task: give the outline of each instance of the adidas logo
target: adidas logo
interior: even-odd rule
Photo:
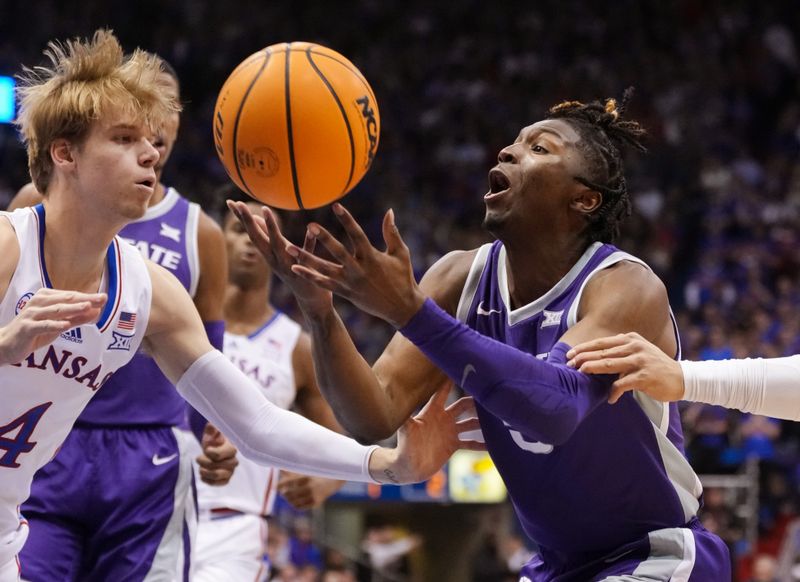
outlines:
[[[83,340],[80,328],[74,328],[61,334],[61,338],[67,341],[80,344]]]

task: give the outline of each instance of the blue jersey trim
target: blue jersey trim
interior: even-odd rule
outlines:
[[[248,334],[248,339],[253,339],[260,334],[272,324],[282,313],[280,310],[276,310],[272,317],[266,322],[258,329],[249,335]]]
[[[108,277],[108,297],[102,313],[96,325],[100,330],[104,326],[112,312],[117,299],[118,291],[118,280],[117,257],[119,250],[114,239],[107,249],[106,258]],[[47,271],[44,249],[44,243],[46,230],[45,221],[45,209],[42,203],[33,207],[38,217],[39,243],[40,263],[44,286],[53,289],[52,284]]]

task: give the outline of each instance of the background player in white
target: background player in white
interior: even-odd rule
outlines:
[[[232,213],[226,212],[223,224],[229,264],[229,273],[224,309],[226,331],[223,353],[262,389],[268,399],[282,408],[292,408],[310,420],[339,432],[341,428],[319,390],[313,368],[310,339],[297,323],[269,303],[272,274],[265,260],[255,247],[241,224]],[[266,579],[267,567],[263,559],[267,542],[267,516],[271,514],[278,488],[296,506],[305,509],[318,505],[342,486],[342,481],[286,473],[242,459],[228,485],[219,488],[198,483],[199,523],[193,579],[197,582],[215,582]],[[260,206],[232,187],[227,192],[247,203],[255,212]]]
[[[610,402],[616,402],[626,391],[639,390],[658,400],[669,402],[683,400],[707,403],[786,420],[800,421],[800,355],[777,358],[762,358],[710,361],[674,361],[637,333],[632,332],[598,339],[576,345],[568,354],[569,365],[591,374],[619,374],[610,396]]]
[[[442,408],[443,396],[431,401],[416,420],[406,425],[396,450],[365,447],[269,403],[247,377],[210,345],[195,307],[182,285],[164,269],[147,260],[115,236],[124,225],[143,215],[156,184],[154,167],[160,157],[149,138],[179,106],[157,81],[162,68],[156,59],[137,50],[126,60],[117,39],[109,31],[98,31],[92,40],[50,45],[51,67],[39,67],[22,82],[18,123],[27,147],[32,181],[45,197],[43,205],[0,216],[0,352],[0,382],[3,387],[3,407],[0,413],[0,490],[0,581],[18,580],[17,553],[24,543],[29,528],[16,509],[28,494],[33,474],[51,458],[91,396],[143,343],[179,392],[238,446],[243,453],[260,462],[336,478],[398,482],[423,479],[437,469],[458,444],[458,433],[473,427],[475,422],[454,422],[470,403]]]
[[[184,430],[186,405],[150,357],[139,352],[128,365],[119,370],[84,410],[54,459],[35,474],[30,497],[22,507],[31,532],[21,555],[22,577],[31,582],[83,580],[89,575],[99,579],[143,579],[175,572],[178,580],[188,579],[196,521],[196,500],[191,478],[197,446],[191,446],[194,438]],[[160,156],[154,168],[157,182],[144,216],[124,227],[119,236],[135,245],[146,256],[171,271],[192,296],[213,346],[222,348],[222,305],[226,279],[225,246],[220,227],[196,205],[162,183],[163,171],[175,145],[180,121],[177,110],[152,140]],[[205,452],[200,458],[206,477],[221,485],[229,478],[236,462],[235,449],[209,426],[203,436],[203,426],[195,427],[198,439],[205,438]],[[22,188],[10,205],[9,210],[39,204],[43,198],[31,182]],[[180,102],[180,85],[173,68],[161,60],[164,71],[157,80]],[[91,463],[87,462],[87,449],[97,449]]]

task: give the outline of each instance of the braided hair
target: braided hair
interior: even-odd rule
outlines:
[[[582,137],[578,145],[587,162],[589,175],[574,178],[579,182],[594,191],[601,193],[603,198],[600,207],[587,217],[589,242],[612,242],[618,235],[621,222],[631,214],[631,203],[624,174],[624,166],[621,152],[624,147],[631,147],[643,152],[647,150],[641,142],[646,133],[638,122],[620,119],[633,93],[631,86],[624,92],[622,103],[618,106],[615,99],[609,99],[602,103],[595,101],[586,104],[576,101],[563,102],[551,108],[547,114],[546,119],[561,119],[570,123]]]

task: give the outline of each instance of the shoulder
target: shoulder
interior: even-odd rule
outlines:
[[[645,265],[632,261],[623,260],[600,271],[592,277],[586,286],[581,303],[581,311],[585,314],[601,311],[614,314],[618,317],[639,319],[651,317],[655,314],[669,315],[669,303],[666,287],[658,276]]]
[[[17,267],[20,257],[20,249],[16,234],[11,223],[4,215],[0,214],[0,247],[3,251],[0,255],[0,299],[5,296],[5,293]]]
[[[224,236],[221,227],[204,211],[200,208],[198,219],[198,243],[202,253],[204,247],[207,248],[217,246],[224,246]]]
[[[43,201],[43,197],[38,191],[32,183],[28,183],[19,190],[8,206],[8,210],[11,211],[20,208],[33,206],[42,202]]]
[[[436,301],[441,307],[449,312],[454,313],[471,268],[479,249],[459,250],[449,252],[432,265],[422,278],[420,286],[424,293]]]
[[[151,280],[152,290],[150,321],[148,332],[157,331],[163,327],[172,327],[175,322],[182,320],[187,312],[194,310],[194,306],[188,293],[180,281],[168,270],[148,259],[143,259]]]

